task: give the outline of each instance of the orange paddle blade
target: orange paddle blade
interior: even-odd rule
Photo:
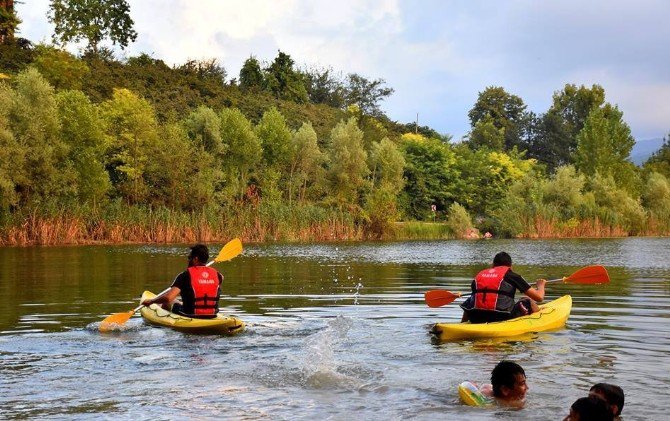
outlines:
[[[578,270],[568,277],[564,278],[564,282],[576,283],[581,284],[598,284],[609,283],[610,279],[607,271],[604,266],[598,265],[588,266]]]
[[[104,319],[100,324],[99,329],[100,332],[107,332],[113,330],[118,327],[123,325],[131,318],[135,311],[127,311],[129,312],[117,313],[113,314]]]
[[[449,291],[443,290],[432,290],[425,292],[424,297],[426,302],[429,307],[440,307],[451,303],[457,298],[458,298],[463,294],[456,294]]]

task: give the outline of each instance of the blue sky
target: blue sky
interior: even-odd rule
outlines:
[[[502,86],[509,92],[521,97],[532,112],[543,113],[550,107],[552,94],[568,83],[591,85],[597,83],[605,88],[607,101],[618,105],[637,139],[660,138],[670,133],[670,0],[607,1],[436,1],[368,0],[313,1],[293,0],[129,0],[138,38],[123,54],[130,56],[145,52],[170,64],[179,64],[189,59],[218,58],[232,77],[236,77],[244,60],[253,54],[261,60],[272,61],[279,49],[291,55],[298,65],[328,67],[344,73],[357,72],[369,78],[383,78],[396,92],[381,106],[389,117],[400,122],[413,122],[419,113],[419,123],[460,139],[470,129],[467,115],[482,90],[489,86]],[[28,0],[15,6],[21,20],[20,35],[33,41],[49,41],[53,30],[47,20],[48,0]],[[68,46],[75,53],[78,46]]]

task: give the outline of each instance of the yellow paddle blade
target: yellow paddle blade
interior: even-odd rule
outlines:
[[[113,314],[104,319],[100,324],[99,329],[100,332],[108,332],[114,330],[123,325],[131,318],[135,311],[131,311],[126,312]]]
[[[235,238],[228,242],[222,249],[214,260],[214,262],[221,262],[230,260],[235,257],[239,255],[243,250],[242,242],[239,238]]]

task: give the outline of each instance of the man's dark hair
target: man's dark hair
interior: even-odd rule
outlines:
[[[624,393],[622,388],[618,386],[612,384],[604,383],[599,383],[591,386],[590,392],[601,393],[605,398],[607,404],[611,406],[616,405],[617,407],[617,411],[616,416],[620,415],[624,405]]]
[[[502,397],[502,386],[506,386],[510,389],[514,388],[516,381],[516,375],[519,374],[525,376],[525,372],[521,366],[514,362],[506,360],[503,360],[496,365],[492,371],[491,376],[491,380],[494,397]]]
[[[501,266],[506,266],[511,267],[512,265],[512,261],[511,257],[508,253],[504,252],[498,252],[500,253],[496,254],[493,260],[493,265],[494,267]]]
[[[614,419],[614,416],[605,401],[596,396],[590,396],[577,399],[572,405],[571,408],[574,412],[578,414],[580,420],[599,421],[610,421]]]
[[[209,255],[208,247],[203,244],[197,244],[190,248],[190,253],[189,257],[191,258],[196,257],[199,259],[200,263],[204,264],[208,261]]]

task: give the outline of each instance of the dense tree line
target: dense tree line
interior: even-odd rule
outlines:
[[[93,222],[114,211],[130,224],[166,209],[176,213],[222,215],[251,226],[261,239],[280,224],[289,224],[288,231],[335,220],[351,227],[350,233],[363,232],[380,238],[392,235],[396,221],[446,221],[452,235],[465,235],[473,226],[503,236],[591,236],[670,232],[670,148],[667,143],[639,169],[629,159],[634,140],[620,110],[605,100],[604,88],[569,85],[554,93],[551,107],[540,116],[528,111],[522,99],[500,87],[487,87],[470,110],[471,131],[459,144],[429,128],[392,122],[381,112],[380,103],[393,92],[381,79],[370,80],[354,73],[342,78],[331,69],[298,69],[290,56],[280,51],[271,63],[262,63],[252,56],[245,62],[237,78],[230,79],[225,68],[215,60],[191,61],[172,67],[145,54],[119,61],[99,42],[106,37],[123,46],[132,40],[132,32],[113,33],[106,30],[112,19],[123,19],[125,1],[113,1],[121,15],[104,18],[90,37],[76,27],[56,29],[61,43],[84,37],[89,45],[79,58],[57,47],[12,40],[1,45],[0,71],[10,77],[0,80],[0,226],[16,226],[24,215],[73,214]],[[63,26],[77,20],[63,12],[76,0],[52,2],[52,20],[61,7]],[[244,222],[240,215],[255,215],[256,220]]]

